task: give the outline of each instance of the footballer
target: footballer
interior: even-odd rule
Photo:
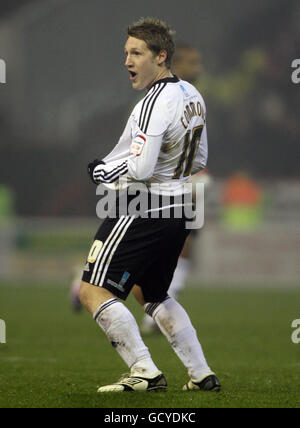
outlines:
[[[98,393],[136,391],[166,391],[168,381],[152,359],[149,350],[142,340],[136,320],[123,302],[131,291],[147,313],[153,318],[188,372],[189,379],[182,389],[216,391],[220,390],[220,382],[207,363],[195,330],[184,308],[172,297],[167,294],[178,259],[189,232],[185,216],[175,216],[175,197],[184,193],[184,186],[193,174],[205,168],[207,155],[206,108],[202,97],[193,85],[176,77],[171,70],[171,62],[174,51],[173,34],[168,25],[159,19],[144,18],[128,27],[125,48],[125,64],[133,89],[146,92],[144,98],[134,107],[123,133],[114,149],[104,159],[91,162],[87,168],[93,183],[111,186],[126,180],[127,184],[143,183],[148,190],[148,216],[127,215],[117,211],[116,217],[107,217],[98,229],[84,268],[79,296],[81,302],[104,332],[129,369],[129,373],[116,382],[99,388]],[[152,209],[151,204],[153,188],[158,194],[158,206]],[[165,205],[163,195],[169,197],[169,204]],[[166,218],[163,213],[167,208],[170,215]],[[154,210],[158,215],[152,216]]]

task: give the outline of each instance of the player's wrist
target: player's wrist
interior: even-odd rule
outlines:
[[[105,162],[101,160],[95,159],[94,161],[89,163],[87,169],[89,175],[92,181],[96,184],[99,184],[95,181],[94,176],[94,171],[97,166],[101,165],[105,165]]]

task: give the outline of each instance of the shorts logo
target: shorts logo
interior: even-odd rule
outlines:
[[[87,259],[88,263],[95,263],[96,260],[102,247],[103,247],[103,242],[98,240],[95,240],[92,246],[89,254]]]
[[[126,271],[125,271],[120,282],[118,283],[109,279],[108,278],[107,283],[118,289],[122,292],[125,292],[125,290],[124,286],[126,282],[130,276],[130,273]]]

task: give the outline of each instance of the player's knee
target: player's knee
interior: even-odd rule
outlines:
[[[143,306],[147,303],[146,302],[144,298],[142,290],[138,285],[134,285],[132,289],[132,293],[138,302],[139,303]]]
[[[93,314],[95,310],[100,306],[98,305],[105,303],[106,301],[117,297],[109,291],[102,287],[95,286],[86,282],[82,281],[79,291],[78,296],[83,306],[92,314]]]

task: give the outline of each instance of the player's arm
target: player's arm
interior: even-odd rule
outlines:
[[[130,153],[131,157],[128,160],[128,173],[134,180],[143,181],[152,177],[156,166],[165,133],[172,122],[172,119],[174,115],[174,107],[172,101],[167,99],[162,92],[158,98],[154,99],[150,109],[143,112],[139,115],[134,125],[135,135],[130,147]]]
[[[167,105],[166,101],[163,97],[159,97],[152,106],[152,109],[146,113],[144,119],[139,122],[131,118],[126,127],[124,133],[115,149],[100,163],[92,165],[90,174],[92,179],[95,183],[112,183],[120,178],[120,176],[127,174],[135,180],[140,181],[144,181],[152,176],[157,162],[165,132],[171,121],[170,109]],[[126,157],[116,159],[114,153],[121,153]],[[134,131],[134,138],[131,137]]]
[[[127,174],[135,180],[139,181],[143,181],[149,178],[153,175],[154,170],[159,154],[162,142],[163,136],[149,136],[140,131],[139,131],[132,141],[130,148],[130,152],[128,157],[107,163],[103,161],[96,160],[89,164],[88,168],[88,172],[93,182],[97,184],[100,183],[104,183],[108,184],[116,181],[123,175]]]
[[[128,175],[132,177],[135,180],[139,181],[143,181],[148,179],[152,177],[157,162],[161,147],[163,139],[163,135],[155,136],[151,136],[139,131],[133,140],[130,149],[130,156],[127,163],[128,169]]]

